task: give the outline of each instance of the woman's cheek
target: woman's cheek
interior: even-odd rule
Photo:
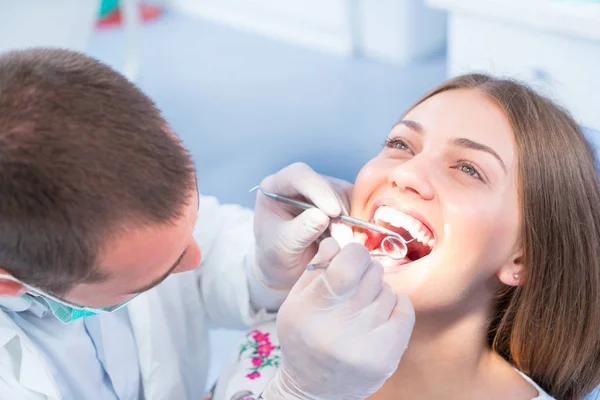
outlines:
[[[385,174],[382,168],[378,168],[376,162],[370,160],[360,171],[357,177],[355,182],[354,193],[355,196],[365,196],[365,194],[372,192],[377,186],[381,185],[382,182],[386,182]]]

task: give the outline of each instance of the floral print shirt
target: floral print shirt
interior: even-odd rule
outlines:
[[[276,336],[275,323],[271,322],[259,326],[255,329],[247,333],[231,355],[229,362],[226,362],[222,373],[217,383],[206,400],[256,400],[276,373],[281,361],[281,353],[279,343]]]

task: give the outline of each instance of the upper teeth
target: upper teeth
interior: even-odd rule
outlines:
[[[395,227],[400,227],[408,231],[411,236],[424,244],[428,245],[429,247],[433,247],[434,243],[434,240],[431,235],[429,230],[418,220],[393,208],[386,206],[380,206],[376,211],[374,217],[375,220],[380,220],[390,224]]]

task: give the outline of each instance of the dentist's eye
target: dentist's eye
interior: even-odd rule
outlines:
[[[402,139],[397,137],[395,138],[390,138],[386,139],[384,146],[389,148],[407,151],[408,152],[412,154],[412,151],[405,141]]]

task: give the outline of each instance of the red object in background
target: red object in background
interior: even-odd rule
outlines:
[[[100,19],[97,23],[97,27],[102,28],[111,28],[120,26],[122,23],[122,18],[120,8],[117,8],[115,11]],[[148,22],[157,19],[161,15],[163,11],[161,7],[157,6],[145,5],[143,4],[139,6],[139,11],[142,22]]]

